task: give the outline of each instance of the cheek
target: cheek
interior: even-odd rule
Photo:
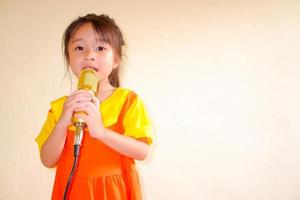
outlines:
[[[102,68],[106,70],[107,70],[112,66],[113,66],[114,61],[112,56],[110,55],[106,55],[103,57],[98,58],[98,60],[97,60],[99,65],[104,67]]]
[[[70,59],[68,65],[69,63],[69,66],[71,70],[76,77],[79,77],[80,71],[80,67],[77,65],[79,65],[77,61],[75,60],[77,59],[73,60],[75,59]]]
[[[75,68],[70,65],[70,68],[73,74],[78,78],[80,74],[80,72],[78,68]]]
[[[69,64],[72,65],[78,65],[80,60],[79,56],[77,55],[71,54],[69,57]]]

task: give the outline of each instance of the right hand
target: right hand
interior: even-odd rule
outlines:
[[[86,90],[77,90],[70,94],[70,95],[64,103],[62,112],[58,122],[59,123],[63,124],[65,126],[72,124],[72,118],[74,111],[75,110],[80,107],[83,103],[90,102],[92,99],[92,93]]]

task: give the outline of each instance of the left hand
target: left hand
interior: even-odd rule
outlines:
[[[88,127],[90,135],[93,138],[101,138],[101,137],[104,133],[105,128],[103,124],[102,117],[100,110],[100,100],[92,94],[90,94],[91,96],[91,101],[86,101],[81,103],[80,107],[74,110],[77,112],[79,111],[83,111],[87,114],[75,114],[75,116],[85,121]],[[87,91],[87,92],[91,93],[88,91]]]

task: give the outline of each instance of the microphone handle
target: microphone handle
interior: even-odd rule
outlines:
[[[75,131],[76,129],[75,134],[74,145],[81,145],[82,143],[83,136],[84,132],[84,127],[85,129],[86,125],[84,122],[78,122],[74,124],[75,126]]]

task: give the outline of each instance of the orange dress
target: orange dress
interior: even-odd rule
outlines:
[[[76,170],[68,193],[68,199],[73,200],[138,200],[142,199],[139,179],[134,160],[128,157],[122,155],[107,146],[97,139],[91,138],[87,128],[84,131],[84,135]],[[56,167],[56,175],[52,195],[52,200],[62,200],[64,192],[73,164],[74,158],[73,154],[74,130],[68,129],[67,138],[64,149]],[[123,134],[125,133],[124,124],[124,118],[128,110],[136,99],[136,94],[129,91],[121,108],[116,122],[106,128],[108,128],[118,133]]]

